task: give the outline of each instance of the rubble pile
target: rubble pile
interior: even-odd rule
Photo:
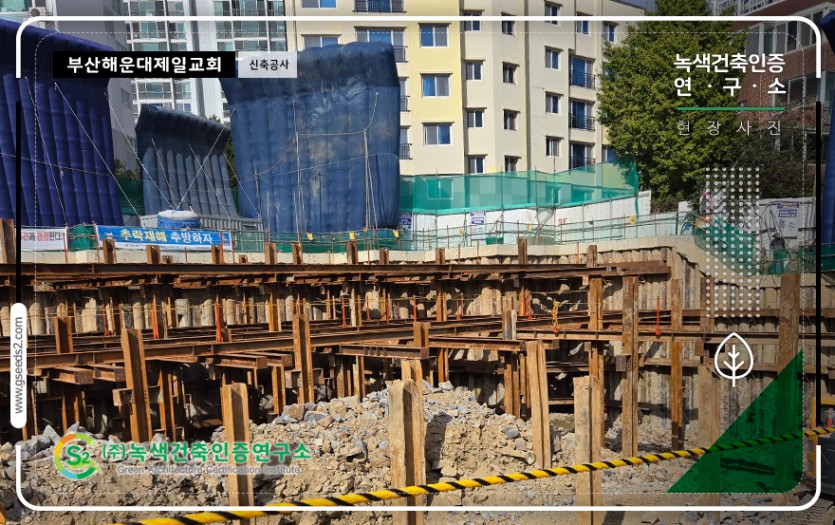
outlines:
[[[285,463],[299,468],[297,473],[255,475],[256,504],[369,491],[391,486],[388,426],[388,397],[385,390],[372,393],[362,400],[353,397],[286,407],[281,416],[267,424],[251,425],[252,442],[303,444],[310,450],[310,459],[285,459]],[[446,383],[434,388],[424,382],[427,482],[447,481],[535,469],[530,424],[477,403],[473,393]],[[206,474],[118,474],[119,465],[151,466],[153,461],[142,463],[134,459],[99,462],[101,472],[78,482],[59,476],[53,463],[54,446],[61,437],[49,426],[43,434],[22,442],[24,466],[23,494],[30,502],[43,505],[129,505],[212,506],[228,504],[225,477]],[[566,476],[442,494],[427,498],[430,505],[571,505],[574,499],[576,476]],[[50,514],[47,519],[21,507],[14,495],[14,453],[11,443],[0,446],[0,489],[9,522],[90,525],[153,515]],[[652,495],[665,492],[692,464],[687,460],[602,472],[603,491],[607,493]],[[303,513],[257,519],[259,524],[302,523],[306,525],[391,523],[390,515],[383,512],[335,513]],[[552,414],[553,465],[574,465],[575,439],[572,416]],[[473,514],[429,513],[427,523],[519,523],[522,513],[500,513],[486,510]],[[523,515],[526,523],[576,523],[576,517],[571,513]],[[689,513],[690,523],[711,523],[712,516]],[[211,441],[224,442],[225,436],[222,426],[213,433]],[[97,447],[119,439],[96,435]],[[620,454],[605,448],[601,459],[617,458]],[[165,440],[162,435],[155,435],[153,441]],[[205,464],[191,459],[189,465]]]

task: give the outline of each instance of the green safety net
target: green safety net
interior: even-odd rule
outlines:
[[[803,470],[804,439],[797,439],[779,443],[703,455],[668,492],[675,493],[783,493],[793,490],[800,482]],[[749,439],[789,434],[799,432],[804,428],[803,381],[803,354],[801,350],[793,359],[722,435],[714,445],[729,443]]]
[[[120,178],[116,180],[119,188],[118,195],[122,215],[145,215],[142,180],[136,179],[128,179]]]
[[[638,195],[638,175],[634,165],[610,162],[595,164],[559,172],[525,171],[470,175],[426,175],[401,177],[400,192],[400,212],[444,215],[467,212],[473,210],[485,211],[543,207],[564,207],[581,205]]]

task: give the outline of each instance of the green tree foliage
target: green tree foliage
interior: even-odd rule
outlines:
[[[734,33],[732,22],[687,22],[647,21],[629,27],[624,41],[616,46],[608,45],[604,52],[606,74],[602,77],[598,105],[600,122],[607,127],[610,144],[619,157],[633,160],[640,174],[641,188],[652,190],[655,207],[662,210],[671,208],[679,200],[696,201],[703,184],[705,167],[728,165],[744,134],[733,133],[736,114],[732,112],[683,112],[676,109],[683,106],[736,106],[737,102],[723,86],[728,85],[728,78],[742,78],[738,70],[721,73],[692,68],[690,73],[674,66],[676,54],[690,58],[703,54],[730,55],[744,51],[745,33]],[[694,16],[711,14],[706,0],[657,0],[657,14],[669,16]],[[692,80],[691,97],[679,97],[674,81],[689,76]],[[707,133],[708,121],[719,121],[720,135],[713,137]],[[679,134],[678,122],[690,122],[690,136]]]
[[[227,165],[229,176],[230,188],[234,188],[237,187],[237,180],[235,162],[235,154],[232,136],[231,133],[224,148],[224,154],[227,160]],[[211,115],[208,119],[220,123],[220,119],[215,115]]]

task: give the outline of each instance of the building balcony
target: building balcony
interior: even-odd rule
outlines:
[[[409,97],[407,96],[401,96],[400,99],[400,110],[401,112],[405,112],[409,111],[409,106],[408,101],[409,103]]]
[[[590,131],[594,131],[595,127],[595,119],[591,117],[572,114],[570,116],[570,128],[575,129]]]
[[[399,63],[404,63],[407,61],[406,56],[406,46],[394,46],[394,53],[395,61]]]
[[[583,88],[594,89],[595,87],[595,75],[589,74],[582,72],[572,70],[570,73],[570,83],[572,86],[585,87]]]
[[[405,12],[403,0],[355,0],[355,12],[366,13],[403,13]]]
[[[401,144],[399,148],[399,158],[405,160],[411,159],[411,144]]]
[[[592,169],[595,163],[595,159],[591,157],[572,156],[570,159],[570,169],[581,169],[585,168],[588,169]]]

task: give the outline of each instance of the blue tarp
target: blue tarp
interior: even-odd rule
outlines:
[[[302,51],[298,57],[298,79],[220,79],[230,107],[242,216],[263,218],[264,227],[276,232],[297,231],[316,233],[351,231],[366,228],[396,228],[399,220],[399,85],[393,47],[388,43],[374,42],[330,46]]]
[[[181,209],[190,207],[199,215],[238,217],[229,183],[228,168],[223,152],[231,130],[221,124],[189,113],[150,105],[143,105],[136,127],[137,147],[142,171],[145,214],[154,214],[170,208]]]
[[[107,95],[108,79],[55,79],[52,75],[52,55],[54,51],[113,51],[109,47],[61,33],[29,27],[23,33],[21,50],[23,79],[15,78],[15,37],[19,24],[0,19],[0,108],[0,218],[15,218],[16,103],[21,101],[23,112],[22,162],[23,196],[22,221],[26,226],[60,226],[93,222],[120,225],[122,220],[115,180],[112,176],[114,165],[110,113]]]

